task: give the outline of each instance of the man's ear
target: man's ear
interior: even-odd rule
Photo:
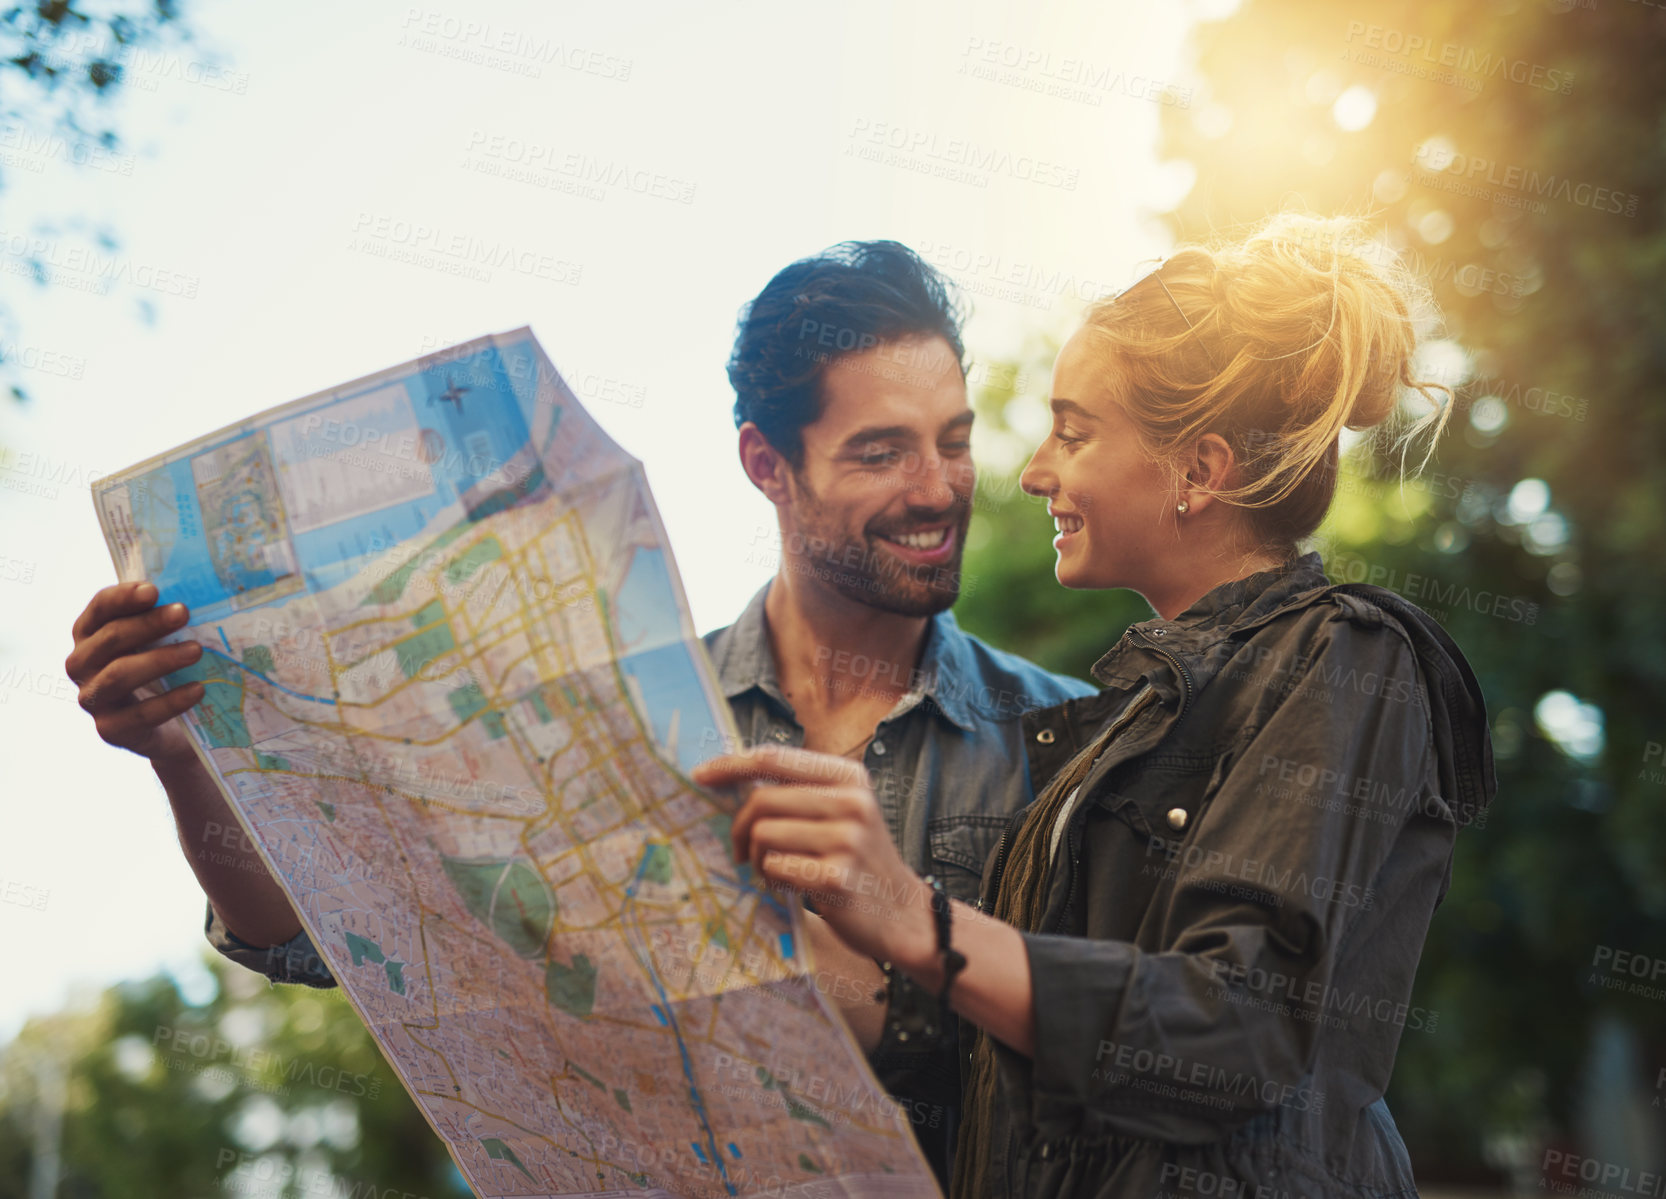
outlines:
[[[785,457],[769,443],[755,423],[748,421],[740,426],[738,448],[741,465],[751,482],[776,506],[783,506],[790,501],[788,477],[792,468]]]
[[[1181,463],[1182,478],[1180,495],[1188,504],[1188,511],[1197,513],[1214,501],[1214,492],[1228,490],[1236,459],[1230,445],[1218,434],[1208,432],[1194,442],[1190,456]]]

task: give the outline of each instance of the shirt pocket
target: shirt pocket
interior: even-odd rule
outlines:
[[[1227,745],[1219,750],[1156,755],[1122,778],[1116,799],[1102,803],[1123,834],[1127,856],[1119,866],[1136,881],[1148,910],[1155,903],[1163,911],[1178,888],[1203,882],[1211,895],[1235,902],[1245,897],[1230,879],[1257,860],[1259,849],[1223,842],[1213,828],[1201,830],[1233,761]],[[1167,941],[1148,942],[1144,931],[1130,938],[1147,948]]]
[[[1147,872],[1159,877],[1173,877],[1165,865],[1171,863],[1181,846],[1188,843],[1222,782],[1227,746],[1218,750],[1160,753],[1140,759],[1108,780],[1110,784],[1096,799],[1099,807],[1110,813],[1129,829],[1140,850],[1138,855]]]
[[[1111,840],[1101,850],[1114,846],[1117,862],[1148,900],[1174,887],[1195,849],[1196,831],[1220,785],[1220,757],[1210,753],[1165,753],[1143,759],[1117,772],[1095,799],[1108,824],[1105,833]],[[1121,837],[1110,833],[1110,829],[1121,829]]]
[[[1010,817],[997,814],[978,814],[968,813],[935,818],[928,823],[928,846],[933,869],[952,898],[976,904],[983,875]]]
[[[1099,806],[1114,812],[1138,834],[1171,839],[1184,836],[1191,828],[1213,789],[1216,759],[1208,755],[1169,755],[1141,760],[1131,769],[1107,781],[1111,783],[1097,799]]]

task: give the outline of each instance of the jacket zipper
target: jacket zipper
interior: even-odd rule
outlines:
[[[1141,644],[1169,662],[1175,669],[1182,684],[1179,708],[1177,712],[1177,718],[1183,715],[1189,702],[1190,696],[1195,686],[1193,678],[1189,670],[1179,657],[1163,648],[1152,643],[1142,635]]]
[[[1027,811],[1027,807],[1016,810],[1010,815],[998,844],[991,885],[988,889],[988,905],[984,896],[980,895],[977,906],[980,911],[992,910],[993,903],[998,894],[1001,879],[1009,847],[1010,836],[1014,825]]]
[[[1009,818],[999,841],[990,885],[988,889],[989,905],[985,904],[984,896],[980,896],[977,907],[981,911],[991,910],[994,901],[997,897],[1010,845],[1011,834],[1015,825],[1028,811],[1027,807],[1015,811]],[[1143,707],[1143,699],[1152,688],[1149,682],[1144,689],[1134,697],[1127,708],[1099,740],[1101,754],[1118,731],[1128,723]],[[1074,872],[1071,881],[1072,892],[1074,888]]]

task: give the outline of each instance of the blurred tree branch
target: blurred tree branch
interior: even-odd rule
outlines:
[[[192,36],[175,0],[154,0],[149,4],[120,0],[94,7],[69,0],[41,0],[34,4],[12,4],[0,11],[0,189],[22,158],[19,147],[44,147],[48,156],[79,165],[95,154],[113,154],[123,146],[116,111],[137,55],[187,44]],[[27,398],[15,354],[7,351],[17,342],[18,320],[14,306],[0,296],[0,381],[18,401]],[[13,253],[14,234],[8,234],[8,244],[0,247],[0,263],[9,277],[24,273],[43,288],[52,278],[29,238],[22,238],[23,253]],[[115,248],[115,233],[102,228],[91,235],[102,248]],[[58,228],[37,229],[56,236]],[[60,220],[73,221],[72,214],[62,214]]]

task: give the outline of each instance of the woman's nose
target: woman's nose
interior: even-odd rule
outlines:
[[[1044,442],[1035,452],[1020,474],[1019,483],[1022,490],[1029,495],[1049,499],[1058,490],[1056,478],[1043,461]]]

